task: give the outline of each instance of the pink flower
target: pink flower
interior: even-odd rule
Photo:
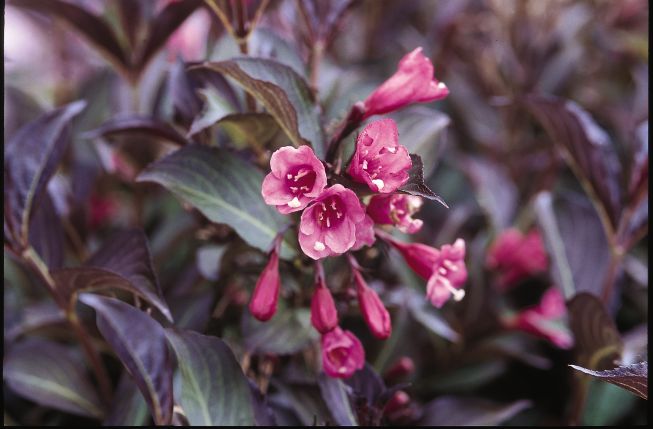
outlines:
[[[564,298],[557,287],[552,287],[545,292],[539,304],[533,307],[520,311],[515,315],[507,316],[503,316],[502,321],[507,328],[524,331],[549,341],[558,347],[564,349],[570,349],[573,345],[573,338],[562,322],[566,316],[566,307],[564,302]]]
[[[268,263],[258,279],[251,299],[249,305],[249,309],[253,316],[261,321],[268,321],[276,312],[280,288],[279,262],[278,249],[278,243],[273,251],[268,262]]]
[[[402,356],[385,372],[384,377],[387,380],[396,380],[411,375],[415,370],[415,366],[414,362],[410,357],[406,356]]]
[[[299,243],[304,253],[315,260],[329,256],[343,253],[350,249],[356,244],[357,234],[357,228],[365,226],[365,212],[355,193],[341,185],[337,184],[324,190],[320,196],[302,213],[299,230]]]
[[[373,192],[389,193],[393,192],[409,180],[408,172],[413,164],[407,149],[398,143],[398,131],[395,121],[388,118],[368,124],[358,136],[355,151],[348,169],[348,174],[356,181],[367,184]]]
[[[90,206],[88,222],[91,229],[97,229],[105,224],[119,212],[119,203],[115,198],[108,196],[104,196],[93,192],[90,197],[89,204]]]
[[[516,229],[512,228],[503,232],[495,241],[489,249],[486,260],[487,267],[499,271],[499,276],[497,285],[500,290],[504,291],[515,285],[524,279],[538,273],[546,271],[549,262],[538,230],[533,230],[525,236]]]
[[[376,239],[374,231],[374,222],[369,216],[365,215],[363,221],[358,224],[356,228],[356,239],[354,244],[351,249],[353,251],[361,249],[364,246],[369,246],[373,245]]]
[[[367,208],[367,214],[378,224],[394,225],[401,231],[405,233],[412,234],[418,232],[423,225],[423,221],[419,219],[413,219],[411,216],[419,210],[423,203],[422,198],[417,196],[402,194],[391,194],[389,195],[376,195],[371,198]]]
[[[353,269],[354,279],[355,280],[359,305],[365,321],[373,335],[379,339],[387,339],[391,334],[392,328],[390,315],[376,292],[368,286],[358,270]]]
[[[448,96],[449,91],[446,85],[433,77],[434,70],[431,61],[422,54],[422,48],[418,47],[403,57],[399,63],[397,71],[374,91],[365,101],[365,118],[375,115],[391,112],[413,103],[424,103],[443,99]]]
[[[321,340],[323,367],[326,374],[332,377],[339,378],[346,378],[350,377],[358,370],[364,367],[365,360],[364,349],[356,336],[349,331],[344,331],[338,326],[329,332],[323,335]]]
[[[338,316],[333,297],[325,283],[322,275],[318,275],[318,279],[313,297],[311,303],[311,323],[318,332],[324,334],[335,328],[338,324]]]
[[[323,164],[315,155],[312,149],[305,145],[295,149],[290,146],[282,147],[273,153],[270,160],[271,172],[265,178],[262,185],[262,195],[267,205],[275,205],[280,213],[286,214],[304,209],[310,202],[320,195],[326,185],[326,174]]]
[[[442,246],[440,250],[420,243],[404,243],[381,231],[375,232],[399,251],[407,263],[418,275],[427,280],[427,296],[435,307],[440,308],[452,297],[457,301],[463,299],[465,292],[461,288],[467,280],[467,271],[464,263],[465,249],[465,241],[459,238],[452,245],[446,244]]]

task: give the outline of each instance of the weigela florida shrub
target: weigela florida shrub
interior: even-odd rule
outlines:
[[[392,330],[390,315],[376,291],[368,286],[351,251],[375,244],[377,237],[398,250],[412,269],[427,281],[426,296],[439,309],[451,298],[459,302],[464,296],[463,286],[467,278],[464,240],[459,239],[438,249],[423,244],[402,242],[374,225],[393,225],[404,233],[415,233],[422,227],[422,220],[411,218],[423,204],[421,197],[400,192],[400,188],[408,182],[413,163],[406,147],[400,143],[397,126],[393,119],[385,118],[368,123],[358,135],[354,153],[345,172],[349,179],[367,186],[373,196],[358,193],[335,181],[338,176],[331,164],[320,160],[309,146],[283,147],[275,151],[270,158],[270,172],[263,181],[261,193],[266,203],[286,215],[301,211],[298,233],[298,240],[302,251],[315,261],[316,284],[311,306],[311,322],[322,336],[322,361],[325,372],[332,377],[347,378],[363,366],[364,350],[354,334],[339,327],[335,304],[327,285],[320,259],[347,253],[362,315],[372,334],[378,339],[388,339]],[[381,85],[363,102],[355,104],[354,109],[361,109],[353,123],[371,116],[391,112],[411,104],[441,100],[449,94],[445,84],[434,79],[432,64],[417,47],[400,61],[397,72]],[[268,263],[258,280],[249,305],[251,313],[261,321],[268,321],[276,312],[280,286],[278,257],[280,239],[277,239]],[[340,144],[336,138],[331,144]]]

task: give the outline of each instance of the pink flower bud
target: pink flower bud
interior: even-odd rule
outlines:
[[[173,62],[179,54],[184,61],[196,61],[204,58],[206,47],[206,42],[209,32],[211,19],[209,13],[203,9],[199,9],[186,19],[167,41],[166,46],[168,53],[168,61]],[[165,3],[174,3],[174,1],[169,1]]]
[[[352,158],[347,173],[356,181],[367,184],[372,191],[383,193],[392,193],[409,180],[408,172],[412,165],[408,150],[398,142],[398,131],[395,121],[388,118],[368,124],[357,137],[356,149]]]
[[[413,373],[415,369],[414,361],[408,356],[403,356],[385,372],[384,377],[387,380],[394,380],[402,378],[407,376]]]
[[[465,249],[465,241],[459,238],[452,245],[446,244],[442,246],[440,250],[420,243],[402,243],[390,235],[381,231],[377,231],[377,235],[381,237],[399,251],[407,263],[418,275],[427,280],[427,296],[435,307],[440,308],[451,298],[457,301],[463,300],[465,293],[461,288],[467,280],[467,271],[464,263]]]
[[[312,201],[320,195],[326,186],[326,173],[323,165],[309,146],[305,145],[295,149],[290,146],[282,147],[273,153],[270,160],[271,172],[265,178],[262,184],[262,195],[267,205],[275,205],[279,213],[286,214],[302,210]]]
[[[548,266],[548,259],[539,233],[536,229],[525,235],[516,229],[512,228],[505,231],[497,238],[489,249],[486,260],[486,266],[499,272],[499,276],[497,286],[499,290],[505,291],[518,283],[522,280],[538,273],[546,271]]]
[[[338,316],[333,297],[321,276],[318,280],[314,294],[311,303],[311,322],[314,328],[320,333],[324,334],[335,328],[338,324]]]
[[[392,328],[390,315],[376,292],[368,286],[359,271],[355,269],[353,271],[359,305],[365,321],[373,335],[379,339],[387,339],[391,334]]]
[[[315,260],[329,256],[343,253],[349,250],[356,244],[357,238],[361,239],[362,232],[358,233],[359,228],[370,229],[371,225],[366,223],[364,209],[355,193],[341,185],[337,184],[324,190],[320,196],[308,207],[304,211],[301,216],[299,232],[299,243],[304,253]]]
[[[440,100],[448,96],[449,91],[446,85],[433,77],[434,69],[431,61],[422,54],[422,48],[418,47],[400,60],[397,72],[378,87],[365,101],[365,118],[375,115],[382,114],[397,110],[409,104],[430,102]]]
[[[332,377],[339,378],[350,378],[355,372],[363,367],[365,363],[365,356],[363,347],[357,337],[349,331],[344,331],[338,326],[332,330],[325,334],[323,334],[321,339],[323,367],[326,374]]]
[[[573,345],[573,339],[569,331],[564,325],[563,321],[566,316],[566,308],[562,294],[557,287],[552,287],[545,292],[539,304],[521,311],[514,315],[508,316],[503,316],[502,321],[505,326],[510,329],[521,330],[547,340],[561,349],[570,349]]]
[[[261,321],[268,321],[276,312],[280,288],[279,262],[278,249],[275,249],[270,256],[268,263],[258,279],[249,304],[249,309],[253,316]]]
[[[413,219],[411,216],[419,210],[423,203],[422,197],[403,194],[391,194],[389,195],[376,195],[371,198],[367,208],[367,214],[378,224],[394,225],[401,231],[405,233],[412,234],[418,232],[423,225],[423,221],[419,219]]]
[[[388,402],[386,404],[384,408],[384,414],[389,417],[395,415],[404,408],[410,403],[410,396],[404,391],[400,390],[395,392]]]

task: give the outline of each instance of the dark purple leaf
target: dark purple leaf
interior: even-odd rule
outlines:
[[[324,156],[324,138],[318,111],[315,105],[314,97],[305,80],[290,67],[272,60],[260,58],[236,58],[228,61],[205,63],[201,67],[216,71],[234,80],[261,103],[276,120],[295,146],[310,143],[319,158]]]
[[[595,296],[585,292],[581,292],[568,302],[569,324],[575,340],[575,350],[576,361],[585,367],[596,370],[608,369],[613,368],[616,360],[620,358],[623,347],[623,342],[613,320],[608,313],[602,302]]]
[[[531,402],[527,400],[519,400],[508,404],[495,402],[485,399],[471,397],[441,396],[426,405],[423,412],[423,417],[419,423],[420,426],[496,426],[510,419],[525,409],[531,407]]]
[[[131,117],[117,118],[107,121],[99,127],[89,132],[85,133],[85,137],[93,139],[100,137],[111,137],[126,134],[141,133],[155,139],[160,139],[181,146],[188,144],[188,140],[169,124],[150,117],[132,116]]]
[[[77,101],[47,113],[20,129],[5,146],[4,196],[5,222],[5,230],[9,231],[16,244],[23,246],[27,245],[29,236],[29,223],[33,207],[40,199],[46,190],[46,185],[58,166],[70,138],[70,121],[83,110],[86,104],[84,101]]]
[[[178,399],[191,426],[225,426],[238,425],[253,426],[255,419],[250,388],[240,366],[233,353],[223,341],[216,337],[202,335],[197,332],[167,329],[166,334],[169,342],[176,354],[181,377],[181,395]]]
[[[117,6],[118,12],[124,33],[127,37],[129,44],[132,48],[136,46],[138,33],[140,27],[143,21],[143,13],[142,9],[143,3],[141,0],[117,0]]]
[[[172,374],[172,362],[169,354],[164,330],[161,325],[144,312],[116,299],[90,294],[84,294],[80,296],[80,301],[94,308],[96,312],[98,329],[124,365],[145,398],[156,424],[161,425],[170,424],[172,417],[173,397]]]
[[[436,194],[426,186],[424,179],[424,167],[420,156],[415,154],[410,154],[412,166],[409,172],[409,179],[407,183],[401,186],[398,190],[409,194],[422,197],[439,202],[448,209],[448,206],[442,198]]]
[[[534,207],[540,229],[543,233],[543,238],[551,260],[550,267],[551,275],[557,285],[561,287],[567,299],[571,298],[575,292],[591,292],[597,295],[601,295],[610,256],[610,251],[605,233],[597,214],[585,197],[579,194],[567,193],[561,195],[555,202],[549,192],[542,192],[534,199]]]
[[[185,63],[179,58],[171,68],[170,75],[168,82],[168,91],[171,95],[176,115],[180,117],[182,124],[188,128],[194,120],[196,116],[200,114],[204,102],[198,94],[201,89],[215,90],[233,106],[238,110],[240,106],[238,99],[232,87],[221,74],[209,69],[201,68],[187,69],[198,63]]]
[[[86,368],[80,355],[76,353],[70,348],[47,340],[38,339],[32,339],[11,346],[6,352],[4,359],[3,372],[3,377],[10,388],[22,396],[42,405],[79,415],[97,418],[101,418],[103,414],[102,406],[96,391],[85,373]]]
[[[22,335],[38,330],[61,325],[67,322],[63,311],[54,303],[50,300],[34,304],[25,306],[20,309],[20,318],[9,324],[5,318],[5,340],[9,343],[13,342]]]
[[[114,393],[114,398],[106,418],[102,424],[106,426],[143,426],[147,424],[149,419],[149,415],[148,406],[143,396],[129,374],[127,372],[123,372],[117,387]]]
[[[83,8],[75,4],[59,0],[50,0],[46,1],[38,0],[12,0],[11,5],[18,7],[23,8],[50,15],[61,20],[66,24],[75,30],[97,49],[110,61],[117,67],[125,71],[129,69],[129,60],[126,53],[121,46],[117,39],[115,34],[106,21]]]
[[[499,232],[512,225],[514,212],[517,204],[518,192],[517,188],[500,164],[478,157],[473,157],[469,156],[462,160],[462,169],[468,176],[476,192],[476,197],[479,204],[487,214],[495,231]]]
[[[155,295],[163,302],[162,293],[154,269],[151,255],[145,234],[141,229],[135,228],[115,233],[107,240],[97,252],[93,254],[85,264],[86,266],[101,268],[116,273],[130,281],[137,289],[147,291],[142,294],[150,296]],[[165,315],[170,319],[170,313],[166,310]]]
[[[202,5],[202,0],[180,0],[182,1],[169,2],[165,7],[151,22],[149,26],[146,39],[135,63],[136,71],[141,72],[145,68],[152,57],[158,50],[162,48],[167,40],[175,31],[196,9]]]
[[[64,257],[64,232],[62,224],[48,192],[44,192],[40,200],[36,202],[30,222],[29,227],[29,242],[41,259],[45,262],[49,269],[54,269],[59,268],[63,265]]]
[[[354,373],[355,374],[344,382],[352,388],[352,392],[355,398],[363,399],[368,406],[378,406],[381,398],[388,389],[379,374],[368,364],[366,363],[362,369]]]
[[[74,305],[76,297],[80,292],[109,290],[113,289],[124,290],[132,293],[147,301],[155,307],[165,316],[169,319],[171,318],[167,305],[159,298],[157,294],[152,292],[148,289],[140,289],[120,274],[102,268],[88,267],[79,267],[77,268],[65,268],[53,271],[51,274],[55,282],[58,293],[65,298],[71,307]]]
[[[250,388],[250,392],[252,396],[252,403],[255,420],[257,426],[278,426],[273,411],[268,403],[268,397],[262,394],[257,386],[251,379],[247,378],[247,381]]]
[[[568,365],[571,367],[586,374],[591,375],[609,383],[619,386],[639,396],[644,399],[647,399],[648,388],[647,377],[647,361],[633,364],[621,366],[610,370],[598,371],[591,370],[578,365]]]
[[[621,210],[619,179],[619,165],[617,157],[609,137],[593,120],[589,114],[572,101],[547,96],[535,95],[528,95],[525,100],[525,104],[528,109],[542,125],[552,140],[561,150],[567,161],[583,186],[597,206],[598,210],[605,212],[613,228],[617,225]]]
[[[342,426],[357,426],[357,422],[350,403],[347,390],[352,389],[344,384],[342,380],[327,376],[323,371],[318,377],[318,384],[323,398],[333,417],[336,424]]]
[[[308,310],[303,308],[295,310],[287,309],[277,312],[273,318],[266,322],[257,321],[248,311],[243,315],[242,324],[242,330],[244,338],[244,345],[250,353],[271,353],[285,355],[295,353],[305,348],[313,341],[317,339],[317,332],[310,323],[310,315]]]

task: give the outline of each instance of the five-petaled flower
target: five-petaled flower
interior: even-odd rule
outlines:
[[[465,241],[459,238],[452,245],[446,244],[439,249],[419,243],[408,243],[400,242],[390,235],[379,230],[376,234],[389,243],[399,251],[407,263],[418,275],[427,280],[427,297],[435,307],[440,308],[452,297],[455,301],[463,300],[465,293],[461,288],[467,280],[467,271],[464,263],[465,251]]]
[[[488,250],[486,261],[486,267],[498,271],[499,275],[497,285],[500,290],[504,291],[515,285],[524,279],[547,270],[548,262],[547,255],[539,232],[535,229],[524,235],[518,229],[511,228],[501,233]]]
[[[401,231],[405,233],[412,234],[418,232],[423,225],[423,221],[419,219],[413,219],[412,215],[418,211],[423,203],[422,197],[404,194],[391,194],[389,195],[374,195],[370,200],[367,206],[367,214],[372,218],[375,223],[380,224],[394,225]]]
[[[298,148],[294,148],[290,146],[282,147],[273,153],[270,160],[271,171],[265,178],[262,185],[262,195],[267,205],[275,205],[280,213],[286,214],[304,209],[309,203],[320,195],[324,189],[327,182],[325,170],[323,164],[315,155],[312,149],[308,145],[303,145]]]
[[[344,331],[338,326],[332,330],[325,334],[321,337],[323,367],[326,374],[332,377],[341,378],[349,378],[358,370],[363,368],[365,361],[365,357],[364,350],[358,338],[351,331]]]
[[[365,212],[358,198],[354,192],[340,185],[336,184],[324,190],[322,194],[310,205],[302,213],[299,229],[299,244],[304,253],[315,260],[329,256],[343,253],[351,249],[356,243],[357,236],[366,235],[361,233],[357,234],[357,228],[372,228],[364,222],[366,218]]]
[[[413,164],[407,149],[399,143],[397,126],[394,120],[388,118],[370,123],[362,130],[357,139],[356,148],[348,169],[348,174],[356,181],[367,184],[372,191],[383,193],[391,193],[407,182],[409,178],[408,172]]]
[[[449,91],[446,85],[433,77],[434,69],[430,60],[423,55],[422,48],[418,47],[400,60],[397,71],[377,88],[364,102],[364,117],[392,112],[410,104],[431,102],[443,99],[448,96]]]

